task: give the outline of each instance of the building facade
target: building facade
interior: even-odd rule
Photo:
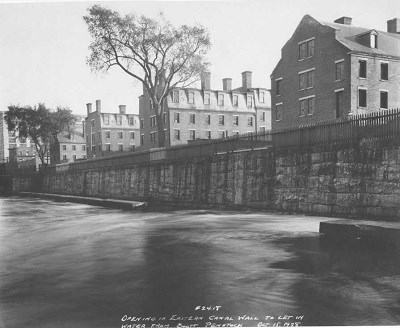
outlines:
[[[282,48],[280,60],[271,74],[272,129],[277,130],[315,123],[320,123],[337,119],[345,118],[349,115],[354,115],[400,107],[400,93],[398,92],[400,80],[400,19],[394,19],[387,22],[388,30],[384,32],[366,28],[351,26],[352,19],[348,17],[339,18],[333,23],[321,22],[306,14],[303,18],[292,36]]]
[[[242,84],[240,88],[232,89],[232,78],[223,79],[223,90],[212,90],[210,83],[210,73],[203,73],[201,80],[201,89],[191,88],[174,88],[167,97],[161,118],[164,146],[173,146],[187,143],[193,140],[206,139],[218,139],[236,135],[267,131],[271,129],[271,121],[270,98],[269,90],[265,88],[252,88],[252,72],[247,71],[242,73]],[[160,148],[158,137],[157,115],[155,109],[153,109],[150,97],[145,91],[139,98],[140,135],[141,141],[141,149]]]
[[[140,131],[138,114],[126,114],[126,105],[119,105],[119,113],[112,113],[108,112],[104,113],[101,110],[101,101],[96,99],[96,110],[92,111],[92,103],[87,103],[87,117],[85,118],[84,131],[86,138],[86,147],[87,159],[102,157],[127,152],[133,151],[139,147],[140,143],[139,137]]]
[[[84,130],[85,120],[84,116],[75,115],[75,123],[73,131],[65,131],[57,135],[57,137],[51,145],[50,148],[50,160],[51,164],[63,163],[86,159],[86,139],[84,134]]]

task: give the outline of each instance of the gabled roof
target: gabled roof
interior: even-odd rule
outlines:
[[[385,32],[372,29],[342,24],[326,22],[319,22],[323,25],[334,29],[336,33],[336,40],[339,42],[351,51],[387,56],[391,56],[400,57],[400,35],[398,34]],[[367,34],[371,32],[378,35],[378,48],[373,48],[363,45],[358,38],[363,35]]]

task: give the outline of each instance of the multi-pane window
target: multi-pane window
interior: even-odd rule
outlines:
[[[156,116],[150,116],[150,126],[152,127],[156,126]]]
[[[362,78],[366,78],[367,76],[367,64],[366,60],[359,60],[359,77]]]
[[[72,150],[75,151],[76,151],[76,145],[72,145]]]
[[[386,91],[380,91],[380,108],[383,109],[388,109],[388,92]]]
[[[175,90],[177,91],[173,91],[172,95],[172,99],[173,103],[179,103],[179,91]]]
[[[344,61],[340,61],[335,63],[335,81],[338,81],[343,80],[344,76]]]
[[[122,125],[122,116],[118,115],[116,118],[116,125]]]
[[[367,105],[367,90],[365,89],[360,89],[362,88],[358,89],[358,107],[366,107]]]
[[[135,139],[135,133],[136,132],[132,131],[130,133],[130,139]]]
[[[299,43],[299,60],[304,60],[302,59],[313,57],[314,55],[314,41],[313,39],[311,40],[305,41],[301,43]]]
[[[224,121],[225,117],[224,115],[218,115],[219,122],[218,120],[219,124],[220,125],[224,125]]]
[[[141,119],[140,122],[140,128],[143,129],[144,127],[144,119]]]
[[[219,131],[219,138],[222,139],[226,138],[227,136],[227,131]]]
[[[180,123],[180,113],[174,113],[174,122],[176,123]]]
[[[144,134],[141,134],[140,139],[141,146],[142,145],[144,145]]]
[[[260,133],[265,133],[266,132],[266,128],[264,127],[260,127],[259,130]]]
[[[299,106],[300,104],[299,115],[302,116],[310,115],[314,114],[315,108],[315,97],[308,97],[310,98],[306,98],[300,99]]]
[[[299,90],[303,90],[308,88],[312,88],[314,85],[314,69],[312,70],[300,73],[299,74]]]
[[[233,106],[236,107],[238,106],[238,95],[233,95]]]
[[[204,93],[204,104],[206,105],[210,105],[210,94],[208,93]]]
[[[381,63],[381,70],[380,79],[383,80],[387,81],[388,79],[388,63]]]
[[[150,140],[153,144],[156,140],[156,132],[151,132],[150,135]]]
[[[135,146],[136,145],[132,144],[130,146],[130,151],[135,151]]]
[[[168,134],[167,129],[164,129],[163,131],[164,141],[167,141],[168,139]]]
[[[275,90],[276,96],[279,96],[281,93],[281,85],[282,79],[277,79],[275,82]]]
[[[233,115],[233,125],[234,125],[238,126],[239,124],[239,116],[235,115],[234,117]]]
[[[194,104],[194,93],[193,91],[189,91],[188,94],[188,100],[189,104]]]
[[[266,113],[264,112],[263,111],[260,115],[260,121],[264,122],[266,119]]]
[[[109,115],[104,115],[104,123],[105,125],[109,125],[110,124],[110,120]]]
[[[195,124],[195,114],[191,113],[190,115],[189,113],[189,123],[191,124]]]
[[[275,114],[276,118],[276,121],[278,121],[282,120],[283,113],[282,112],[282,103],[278,104],[276,104],[275,108],[276,116]]]
[[[260,103],[264,103],[265,99],[265,95],[264,92],[260,92],[259,95],[259,101]]]
[[[253,126],[253,117],[251,116],[248,117],[247,125],[249,126]]]
[[[174,139],[175,140],[180,140],[180,130],[178,129],[174,129],[174,135],[173,133]]]
[[[206,133],[206,139],[211,139],[211,130],[207,130]]]
[[[85,151],[86,149],[85,145],[82,145],[82,151]]]
[[[110,131],[105,131],[105,137],[106,139],[110,139]]]
[[[224,104],[224,95],[223,93],[219,93],[218,96],[218,104],[219,106],[223,106]]]
[[[123,144],[118,144],[118,149],[119,151],[123,151]]]
[[[189,130],[189,139],[191,140],[195,140],[195,130]]]
[[[247,107],[253,107],[253,96],[247,96]]]
[[[134,124],[134,117],[133,116],[129,116],[129,125],[133,126]]]
[[[62,150],[67,150],[67,146],[66,145],[62,145]]]
[[[111,151],[111,145],[109,144],[105,144],[105,150],[107,151]]]
[[[206,114],[205,117],[205,123],[208,125],[212,124],[211,123],[211,115],[210,114]]]
[[[123,139],[123,132],[122,131],[118,131],[118,137],[119,139]]]

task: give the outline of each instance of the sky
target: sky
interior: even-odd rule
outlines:
[[[93,72],[86,64],[91,39],[82,17],[93,4],[98,4],[124,14],[132,12],[155,18],[160,11],[175,25],[200,23],[210,30],[212,45],[207,57],[211,64],[211,89],[222,89],[222,79],[228,77],[233,78],[233,87],[239,87],[241,83],[241,72],[248,70],[253,72],[253,86],[270,88],[270,74],[279,60],[281,48],[290,37],[304,15],[308,14],[321,21],[332,21],[343,16],[353,17],[353,25],[386,31],[386,21],[400,16],[400,0],[337,0],[333,1],[313,0],[264,0],[236,1],[111,1],[88,2],[78,1],[59,2],[55,1],[45,2],[26,1],[19,3],[0,0],[0,110],[7,110],[8,105],[34,105],[41,102],[52,108],[59,106],[70,108],[76,114],[86,114],[86,103],[101,99],[103,112],[118,112],[118,105],[126,104],[128,113],[138,113],[138,98],[141,94],[142,86],[116,67],[105,74]]]

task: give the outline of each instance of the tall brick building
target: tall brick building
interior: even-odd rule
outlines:
[[[277,130],[306,124],[330,121],[353,115],[400,107],[400,18],[387,21],[387,32],[378,31],[373,29],[351,26],[352,19],[348,17],[339,18],[333,23],[321,22],[306,14],[301,21],[291,38],[286,42],[281,52],[281,58],[271,75],[272,130]]]
[[[166,99],[166,105],[162,114],[162,122],[164,134],[165,146],[172,146],[186,143],[191,140],[202,139],[217,139],[235,135],[271,130],[270,96],[268,88],[252,88],[252,72],[248,71],[242,73],[242,86],[232,90],[232,78],[223,79],[223,90],[212,90],[210,83],[210,73],[203,74],[201,81],[201,89],[191,88],[174,88]],[[156,111],[152,109],[150,97],[145,91],[139,98],[139,106],[141,149],[159,148]]]
[[[85,123],[84,132],[86,136],[86,142],[87,158],[89,159],[112,155],[124,152],[134,151],[140,144],[139,137],[139,120],[138,115],[126,113],[126,105],[119,105],[119,113],[112,113],[108,112],[104,113],[101,110],[101,101],[96,99],[96,111],[92,111],[92,103],[87,103],[87,116],[85,119]]]
[[[75,122],[74,131],[65,131],[59,134],[50,147],[50,164],[72,162],[78,160],[86,159],[86,141],[84,131],[85,118],[79,115],[75,115]]]

